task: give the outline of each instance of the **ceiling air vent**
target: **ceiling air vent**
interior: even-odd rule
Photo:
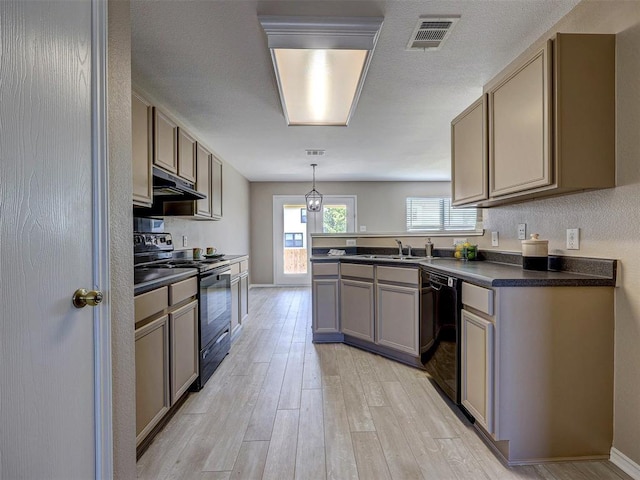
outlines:
[[[449,16],[445,17],[421,17],[416,25],[406,49],[409,50],[438,50],[449,36],[453,27],[460,17],[458,16]]]
[[[325,150],[321,149],[307,149],[306,151],[306,155],[309,156],[322,156],[325,154]]]

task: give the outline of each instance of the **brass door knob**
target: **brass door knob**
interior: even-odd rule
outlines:
[[[92,306],[96,306],[100,304],[103,300],[104,296],[102,292],[94,290],[88,291],[85,289],[79,289],[74,292],[72,299],[73,305],[77,308],[82,308],[87,305]]]

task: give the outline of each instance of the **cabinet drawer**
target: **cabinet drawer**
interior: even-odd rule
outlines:
[[[415,285],[419,285],[419,269],[411,268],[377,266],[377,277],[378,281],[397,283],[401,283]]]
[[[168,307],[168,287],[162,287],[155,290],[136,296],[134,300],[135,322],[136,323],[157,313],[161,312]]]
[[[230,267],[231,275],[234,276],[238,275],[240,272],[240,263],[234,263],[230,265]]]
[[[170,285],[169,297],[170,301],[170,305],[175,305],[186,299],[191,297],[197,295],[198,287],[197,277],[193,277]]]
[[[313,276],[337,276],[339,273],[339,264],[334,262],[335,263],[314,263],[312,268]]]
[[[340,264],[340,272],[343,277],[353,277],[374,280],[374,267],[371,265],[347,264]]]
[[[467,305],[489,315],[493,315],[494,311],[493,304],[494,293],[493,290],[488,289],[464,282],[462,283],[462,301],[463,305]]]
[[[248,270],[248,260],[242,260],[240,263],[240,272],[247,272]]]

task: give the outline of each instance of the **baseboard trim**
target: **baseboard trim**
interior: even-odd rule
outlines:
[[[640,480],[640,465],[636,463],[617,449],[612,447],[610,454],[610,461],[619,468],[636,480]]]

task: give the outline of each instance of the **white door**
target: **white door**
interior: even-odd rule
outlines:
[[[325,195],[323,199],[323,208],[321,212],[307,212],[304,196],[284,196],[274,195],[273,199],[274,263],[274,284],[279,285],[311,285],[311,271],[309,259],[311,255],[311,233],[339,233],[354,232],[356,223],[356,196],[335,196]]]
[[[106,220],[106,152],[104,79],[106,2],[1,0],[0,5],[0,433],[0,479],[77,479],[108,478],[111,474],[110,360],[108,300],[98,307],[75,308],[70,299],[77,288],[102,289],[108,299],[108,230]]]

